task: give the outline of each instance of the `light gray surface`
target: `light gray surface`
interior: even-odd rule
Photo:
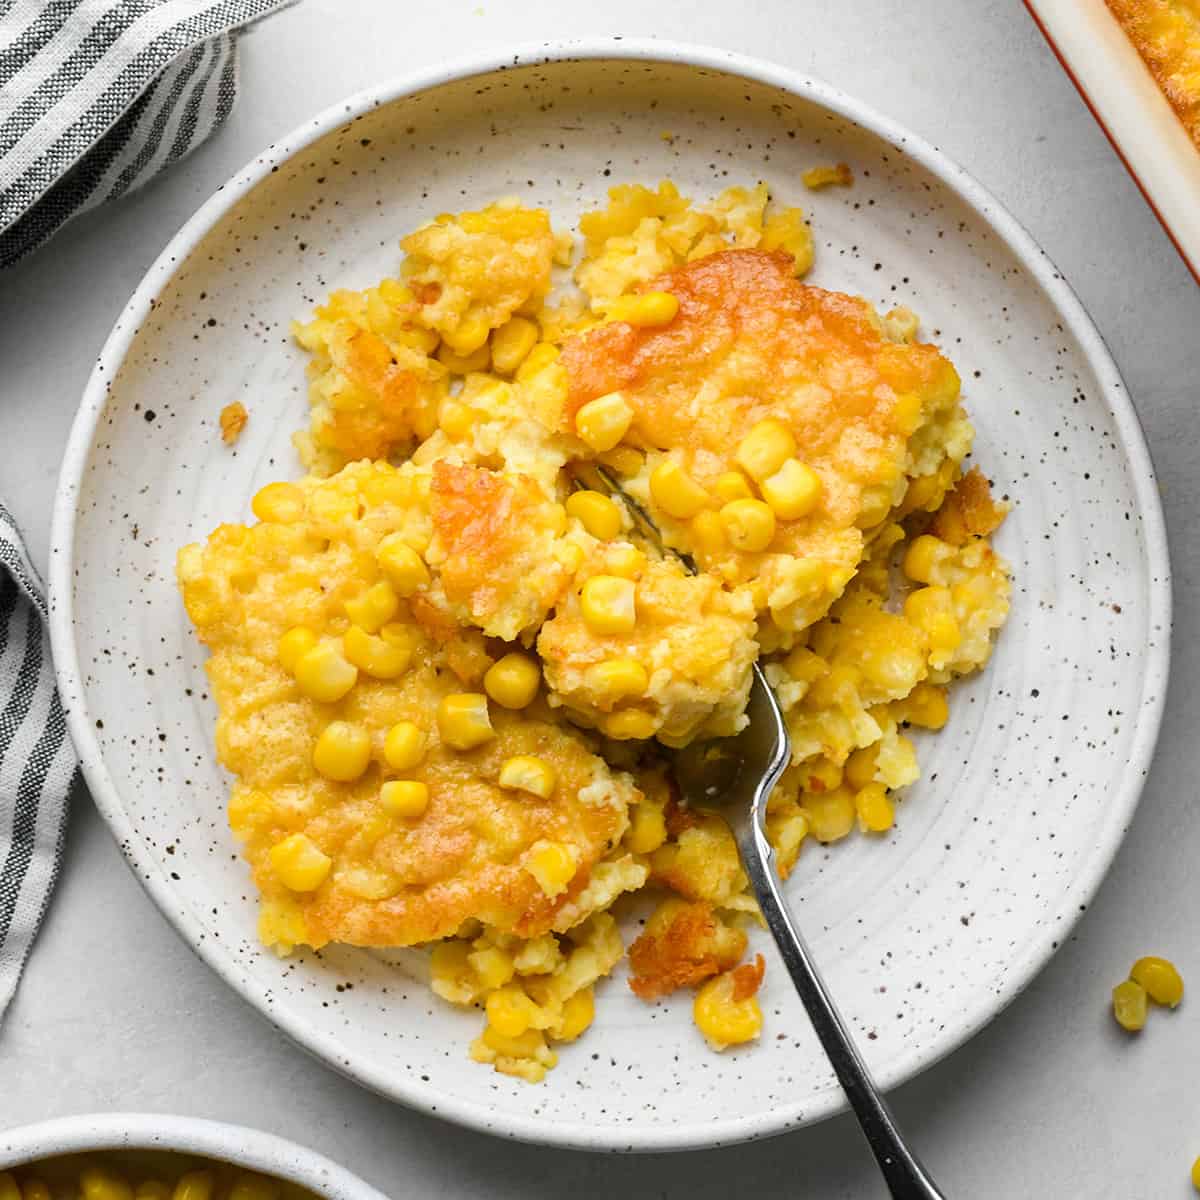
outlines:
[[[970,170],[1015,211],[1071,281],[1112,347],[1146,425],[1166,504],[1177,588],[1174,676],[1161,747],[1135,826],[1096,902],[1068,943],[1029,991],[966,1048],[894,1095],[898,1114],[950,1196],[1187,1197],[1189,1165],[1200,1150],[1200,1018],[1188,1004],[1176,1014],[1155,1014],[1142,1038],[1124,1039],[1105,1012],[1108,991],[1142,952],[1170,954],[1200,988],[1195,794],[1199,610],[1192,599],[1197,563],[1194,413],[1200,400],[1200,290],[1194,285],[1022,9],[1015,3],[948,5],[936,0],[729,4],[628,1],[404,4],[386,0],[309,0],[258,29],[244,44],[242,100],[227,128],[199,154],[134,198],[79,223],[19,269],[0,277],[0,488],[44,563],[51,493],[67,429],[95,353],[130,291],[167,239],[209,192],[258,150],[317,109],[368,83],[502,42],[605,32],[706,42],[770,58],[828,79],[928,137]],[[326,1070],[283,1041],[196,960],[152,908],[83,794],[75,806],[62,881],[21,991],[0,1032],[0,1127],[61,1114],[114,1108],[174,1111],[254,1124],[307,1143],[350,1166],[391,1196],[520,1197],[619,1194],[716,1198],[754,1187],[769,1196],[873,1197],[883,1194],[852,1124],[843,1118],[771,1143],[679,1157],[616,1159],[509,1145],[387,1105]]]

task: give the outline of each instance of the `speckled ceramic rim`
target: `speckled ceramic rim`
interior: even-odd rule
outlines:
[[[1023,228],[983,187],[933,146],[828,85],[777,66],[724,51],[669,42],[590,39],[522,47],[463,60],[362,92],[326,110],[259,156],[207,201],[177,234],[145,276],[106,343],[90,379],[70,437],[56,497],[51,536],[51,634],[59,683],[69,723],[93,797],[141,883],[195,951],[281,1030],[336,1069],[388,1097],[478,1129],[532,1142],[591,1149],[654,1151],[708,1147],[769,1136],[828,1117],[845,1106],[839,1094],[820,1102],[729,1119],[702,1119],[665,1129],[595,1128],[561,1113],[546,1119],[516,1116],[482,1102],[467,1101],[372,1061],[349,1060],[336,1038],[316,1033],[269,1001],[263,988],[239,982],[234,963],[220,941],[202,937],[199,923],[174,902],[170,883],[141,842],[104,765],[87,706],[73,635],[72,560],[77,496],[108,390],[156,294],[214,225],[281,162],[357,116],[382,105],[449,82],[501,70],[567,60],[657,61],[718,71],[755,81],[809,101],[883,138],[940,180],[987,223],[1041,288],[1079,344],[1102,387],[1130,466],[1143,522],[1148,558],[1148,627],[1169,630],[1171,601],[1168,549],[1156,481],[1142,430],[1116,367],[1092,321],[1056,268]],[[1110,818],[1064,908],[1078,914],[1091,899],[1112,860],[1135,809],[1159,728],[1168,675],[1169,643],[1166,637],[1148,649],[1146,675],[1131,756],[1121,779],[1113,781]],[[983,1004],[958,1025],[944,1029],[930,1047],[898,1061],[878,1079],[883,1088],[895,1087],[952,1052],[1011,1002],[1050,957],[1065,931],[1057,924],[1040,931]]]
[[[344,1168],[310,1149],[260,1130],[195,1118],[153,1114],[110,1113],[72,1116],[20,1127],[0,1133],[0,1171],[59,1155],[116,1150],[163,1150],[203,1156],[281,1178],[305,1187],[324,1200],[387,1200],[383,1195]]]

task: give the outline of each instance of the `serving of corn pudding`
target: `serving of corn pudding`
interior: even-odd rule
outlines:
[[[773,205],[763,184],[694,204],[665,183],[613,187],[608,206],[580,219],[581,254],[545,213],[508,201],[435,219],[406,238],[397,274],[362,292],[337,291],[294,335],[309,358],[310,421],[294,439],[306,476],[267,485],[253,497],[254,524],[228,524],[178,554],[178,576],[188,614],[209,651],[219,759],[234,777],[229,817],[262,897],[260,937],[282,953],[337,941],[363,946],[429,945],[433,991],[486,1014],[472,1057],[534,1082],[593,1020],[595,985],[625,957],[621,897],[647,891],[658,904],[629,949],[630,987],[646,1001],[692,987],[698,1030],[714,1049],[754,1040],[764,1023],[756,996],[766,964],[747,950],[756,910],[723,818],[679,804],[669,770],[671,749],[740,730],[754,661],[761,660],[790,723],[794,760],[770,801],[769,831],[786,874],[808,841],[888,832],[898,792],[919,777],[910,727],[938,729],[948,720],[947,685],[984,665],[1008,609],[1009,573],[988,540],[1005,515],[978,469],[963,471],[972,438],[952,363],[918,336],[916,316],[801,284],[814,252],[802,212]],[[628,509],[597,486],[597,463],[643,507],[696,574],[641,540]]]

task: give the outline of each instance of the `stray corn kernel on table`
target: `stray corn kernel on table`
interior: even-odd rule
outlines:
[[[242,39],[242,100],[222,135],[143,192],[70,226],[48,253],[7,274],[1,299],[0,356],[5,365],[6,494],[41,566],[55,468],[93,356],[145,267],[196,205],[253,154],[315,110],[368,83],[501,43],[604,32],[689,39],[737,48],[826,78],[931,138],[999,195],[1044,245],[1095,317],[1139,404],[1159,470],[1181,578],[1197,571],[1190,379],[1192,331],[1200,325],[1200,300],[1144,204],[1022,11],[1005,5],[956,9],[922,0],[899,9],[873,1],[806,7],[799,30],[794,8],[768,0],[746,13],[707,0],[649,8],[624,0],[590,8],[532,0],[515,7],[446,0],[434,10],[354,0],[307,0]],[[39,1117],[125,1105],[237,1120],[287,1134],[347,1163],[389,1195],[420,1196],[440,1191],[466,1197],[651,1194],[713,1200],[750,1185],[766,1195],[879,1195],[853,1129],[842,1120],[774,1141],[708,1153],[616,1159],[506,1145],[385,1103],[296,1052],[193,956],[149,904],[83,796],[76,806],[60,885],[22,987],[0,1033],[0,1121],[11,1127]],[[950,1194],[986,1197],[1009,1194],[1185,1196],[1199,1114],[1194,1086],[1177,1065],[1195,1053],[1197,1033],[1185,1000],[1177,1013],[1153,1015],[1136,1046],[1113,1024],[1108,996],[1138,955],[1157,949],[1188,971],[1192,917],[1200,898],[1193,853],[1196,702],[1185,682],[1197,668],[1197,610],[1184,591],[1178,603],[1176,680],[1156,765],[1130,838],[1090,913],[1033,987],[985,1032],[892,1098]],[[96,1037],[96,1016],[137,1010],[139,1038],[124,1037],[115,1016]],[[1087,180],[1086,220],[1063,169]],[[871,52],[881,28],[887,29],[887,59]],[[304,73],[279,69],[288,61],[304,61]],[[912,69],[935,58],[937,71]]]

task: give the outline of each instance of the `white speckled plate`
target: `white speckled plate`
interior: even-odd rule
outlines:
[[[150,895],[199,954],[276,1025],[332,1066],[387,1095],[481,1129],[546,1143],[616,1149],[682,1148],[760,1137],[830,1115],[843,1100],[773,951],[765,993],[766,1031],[760,1044],[717,1057],[701,1047],[685,998],[646,1008],[617,976],[601,990],[598,1022],[539,1087],[509,1080],[467,1060],[479,1019],[436,1002],[421,981],[421,956],[339,948],[280,961],[256,943],[253,890],[225,824],[226,781],[215,762],[202,655],[173,586],[174,550],[225,520],[244,520],[255,488],[298,471],[288,435],[306,419],[302,357],[288,339],[288,322],[335,286],[364,286],[395,267],[399,234],[434,214],[514,192],[570,222],[614,181],[674,178],[693,196],[760,178],[811,213],[818,248],[814,282],[913,307],[959,366],[978,431],[977,459],[1016,506],[998,541],[1017,572],[1013,615],[988,672],[958,689],[949,728],[920,746],[925,775],[903,801],[893,835],[806,849],[788,888],[822,965],[881,1083],[891,1087],[946,1054],[996,1014],[1044,963],[1093,894],[1131,818],[1155,739],[1166,684],[1169,623],[1168,555],[1152,469],[1132,407],[1098,334],[1052,266],[1007,212],[935,150],[821,83],[720,52],[655,43],[606,42],[529,50],[451,67],[348,100],[266,152],[199,210],[147,275],[102,352],[70,440],[53,522],[52,630],[64,699],[93,795]],[[810,194],[798,186],[801,169],[842,159],[855,168],[855,187]],[[245,400],[251,421],[234,451],[220,444],[216,414],[231,399]]]

